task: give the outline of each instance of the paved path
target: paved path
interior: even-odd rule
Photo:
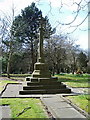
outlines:
[[[56,95],[55,96],[47,97],[42,97],[41,99],[46,106],[48,107],[49,111],[53,114],[55,118],[62,118],[60,120],[64,119],[65,118],[69,118],[71,120],[75,119],[73,118],[78,118],[78,120],[82,120],[84,117],[84,120],[86,120],[86,117],[79,112],[68,103],[61,97]]]
[[[12,97],[19,97],[19,90],[23,89],[22,88],[22,85],[18,84],[8,84],[6,89],[3,93],[1,97],[9,97],[7,98]]]
[[[11,114],[10,107],[8,106],[0,106],[0,120],[4,120],[4,118],[8,118],[8,120],[10,120]]]
[[[41,98],[42,102],[47,106],[50,111],[54,116],[55,118],[71,118],[70,120],[72,119],[73,120],[73,118],[79,118],[79,120],[82,120],[82,118],[85,118],[84,115],[83,115],[80,113],[74,108],[64,100],[61,96],[61,95],[65,95],[65,94],[54,94],[50,95],[52,94],[45,95],[39,94],[41,95],[37,94],[39,95],[19,95],[19,91],[21,90],[23,86],[19,84],[8,84],[6,89],[3,93],[1,97],[2,98],[8,98],[6,97],[10,98],[14,98],[18,97],[20,98],[24,97],[22,98],[26,97],[27,99],[27,97],[31,98],[29,97]],[[81,93],[77,93],[81,91],[76,91],[76,92],[75,94],[75,90],[74,93],[68,94],[66,94],[66,95],[79,94]],[[4,108],[3,110],[5,110]],[[63,119],[59,119],[61,120]],[[7,113],[8,115],[8,112]]]

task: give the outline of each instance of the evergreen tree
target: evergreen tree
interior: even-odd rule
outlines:
[[[16,17],[13,23],[13,24],[12,28],[14,37],[18,38],[19,41],[23,43],[23,47],[24,47],[31,52],[29,53],[31,54],[29,54],[31,58],[31,62],[32,60],[31,65],[32,63],[31,71],[33,71],[34,63],[36,62],[37,54],[38,41],[39,35],[38,36],[39,30],[40,20],[42,16],[42,14],[41,10],[38,9],[35,5],[35,3],[32,3],[31,5],[27,7],[23,10],[22,9],[21,14]],[[52,29],[52,28],[47,17],[44,18],[43,16],[44,32],[44,36],[45,38],[49,38],[51,34],[54,34],[52,33],[56,30]]]

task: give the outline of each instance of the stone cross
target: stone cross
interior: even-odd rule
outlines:
[[[38,58],[38,62],[44,63],[42,62],[44,62],[43,49],[43,18],[41,16],[40,22],[40,26],[39,31],[40,29],[39,41],[39,45]]]
[[[39,31],[40,29],[39,41],[38,54],[38,60],[37,61],[34,65],[34,70],[31,76],[33,77],[31,78],[50,78],[51,76],[50,72],[49,71],[47,63],[46,64],[44,60],[43,49],[43,43],[44,29],[44,19],[42,16],[40,19],[40,26]]]
[[[28,86],[24,86],[22,91],[19,91],[19,94],[23,95],[36,94],[50,94],[65,93],[71,93],[71,89],[65,88],[67,87],[56,80],[58,80],[57,77],[51,77],[51,75],[48,68],[48,64],[44,62],[43,51],[43,34],[44,36],[43,30],[44,26],[42,25],[44,25],[43,20],[44,20],[41,16],[40,23],[40,33],[39,37],[40,35],[39,39],[38,60],[34,65],[34,70],[31,76],[32,77],[27,77],[26,80],[27,82],[28,80],[27,85]]]

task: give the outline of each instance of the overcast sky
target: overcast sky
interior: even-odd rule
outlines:
[[[11,12],[12,6],[14,3],[15,11],[15,15],[16,15],[20,14],[21,10],[22,9],[23,9],[29,5],[33,2],[35,2],[37,7],[42,10],[43,16],[46,16],[47,15],[49,19],[52,26],[52,27],[56,27],[57,29],[57,34],[71,32],[76,28],[74,27],[66,26],[62,26],[57,23],[59,22],[64,23],[68,23],[72,21],[74,19],[75,15],[75,13],[72,14],[72,11],[76,11],[78,6],[76,5],[78,4],[73,4],[73,1],[78,3],[81,1],[79,0],[62,0],[63,2],[62,4],[61,0],[0,0],[0,15],[3,12],[8,15],[9,14],[10,16]],[[71,34],[72,38],[77,40],[76,44],[80,44],[81,48],[86,49],[88,48],[88,30],[87,32],[88,26],[88,19],[86,19],[86,21],[79,27],[78,28],[76,31]],[[88,9],[86,5],[85,11],[81,11],[75,22],[71,25],[74,26],[80,23],[81,23],[82,20],[86,17],[87,11]],[[87,4],[83,2],[83,4],[81,5]],[[63,6],[61,9],[61,5],[63,4]]]

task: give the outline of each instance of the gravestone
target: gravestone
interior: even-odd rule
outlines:
[[[51,77],[51,75],[48,68],[48,64],[47,63],[46,64],[44,60],[43,49],[43,20],[41,16],[40,25],[40,29],[39,27],[40,32],[39,39],[38,57],[37,61],[34,66],[34,70],[31,76],[32,77],[26,77],[26,85],[23,86],[23,90],[18,92],[20,93],[19,94],[25,95],[29,94],[27,95],[32,94],[49,94],[64,93],[70,93],[71,91],[71,89],[67,88],[66,85],[62,84],[64,83],[58,82],[58,78],[56,77]]]

